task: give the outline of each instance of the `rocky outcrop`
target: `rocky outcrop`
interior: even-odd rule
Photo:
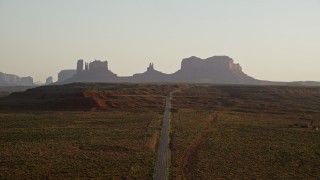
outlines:
[[[167,80],[168,75],[159,71],[155,70],[154,67],[153,63],[150,63],[149,68],[148,66],[147,71],[143,72],[145,73],[135,74],[131,77],[127,78],[128,80],[128,82],[166,82]]]
[[[58,84],[64,84],[76,82],[118,82],[118,76],[112,72],[108,69],[108,62],[106,61],[95,60],[95,61],[88,63],[84,63],[84,61],[82,60],[78,60],[76,73],[70,78],[58,82]]]
[[[27,77],[20,77],[16,75],[8,74],[7,74],[0,72],[0,86],[34,86],[33,79],[33,78],[29,76]]]
[[[33,80],[33,78],[29,76],[27,77],[21,77],[19,82],[18,85],[29,86],[33,86],[34,85]]]
[[[242,69],[240,65],[234,63],[233,59],[227,56],[215,56],[205,59],[203,59],[193,56],[185,59],[184,58],[181,64],[181,69],[175,73],[170,76],[170,81],[183,82],[189,82],[208,83],[231,84],[254,84],[258,83],[258,81],[242,72]]]
[[[52,84],[53,82],[53,77],[51,76],[47,78],[45,84],[46,85]]]
[[[72,77],[76,74],[77,71],[75,70],[71,70],[72,69],[68,70],[63,70],[59,72],[58,77],[58,82],[61,82],[68,79]]]

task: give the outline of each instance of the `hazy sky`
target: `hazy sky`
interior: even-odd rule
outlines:
[[[315,80],[320,81],[320,0],[157,0],[22,0],[0,0],[0,72],[11,73],[21,76],[33,76],[35,81],[45,81],[46,77],[53,76],[56,81],[58,72],[63,69],[75,69],[77,60],[81,58],[87,61],[91,61],[95,59],[108,60],[110,69],[119,76],[128,75],[139,72],[144,72],[150,61],[154,63],[156,69],[166,73],[172,73],[179,69],[181,60],[194,55],[203,58],[219,55],[228,55],[241,65],[245,73],[259,79],[283,81],[304,80]]]

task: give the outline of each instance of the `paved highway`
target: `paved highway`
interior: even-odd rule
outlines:
[[[170,95],[166,97],[166,104],[163,122],[161,132],[160,144],[159,144],[157,161],[156,168],[156,173],[154,179],[157,180],[164,180],[166,179],[167,161],[167,155],[169,140],[169,131],[170,115],[171,103],[170,98],[171,100],[171,93]]]

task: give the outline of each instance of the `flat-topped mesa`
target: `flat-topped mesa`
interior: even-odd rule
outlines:
[[[210,70],[216,69],[220,69],[221,71],[221,68],[225,70],[234,70],[241,71],[241,68],[239,64],[235,64],[233,61],[233,59],[227,56],[215,56],[205,59],[197,58],[199,57],[192,56],[192,57],[184,59],[183,60],[181,64],[181,70],[191,70],[200,69],[204,70],[210,68],[212,69]]]
[[[89,71],[108,71],[108,62],[106,61],[94,60],[96,61],[91,62],[88,64],[86,65],[90,66],[88,68]]]
[[[79,61],[78,59],[77,66],[77,73],[88,72],[99,72],[108,71],[108,62],[106,61],[96,60],[92,62],[88,63],[83,64],[85,63],[84,62],[81,58]]]
[[[58,82],[61,82],[70,78],[74,76],[77,72],[77,70],[69,69],[67,70],[61,70],[58,74]]]
[[[27,77],[20,77],[16,75],[11,74],[7,74],[0,72],[0,86],[3,85],[7,86],[8,84],[8,86],[17,85],[28,86],[32,86],[34,85],[33,80],[33,78],[29,76]]]
[[[255,79],[249,76],[242,72],[242,69],[239,64],[234,63],[233,59],[227,56],[216,56],[210,57],[206,59],[203,59],[193,56],[185,59],[184,58],[181,64],[181,69],[175,73],[171,77],[172,81],[193,82],[210,83],[233,84],[253,84],[258,82]]]
[[[107,61],[95,60],[92,62],[88,63],[81,59],[77,61],[77,68],[76,72],[73,76],[72,74],[75,73],[69,70],[62,72],[61,73],[62,81],[58,81],[58,84],[63,84],[77,82],[116,82],[118,77],[117,76],[117,75],[112,72],[108,69],[108,63]],[[68,76],[72,76],[68,78],[67,79]]]

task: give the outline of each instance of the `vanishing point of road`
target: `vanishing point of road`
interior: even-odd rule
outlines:
[[[156,168],[156,172],[154,178],[156,180],[165,180],[167,175],[166,173],[167,169],[167,155],[169,140],[169,125],[170,121],[171,97],[171,92],[166,98],[166,104],[163,122],[161,130],[161,135],[160,142],[158,150],[158,154]]]

